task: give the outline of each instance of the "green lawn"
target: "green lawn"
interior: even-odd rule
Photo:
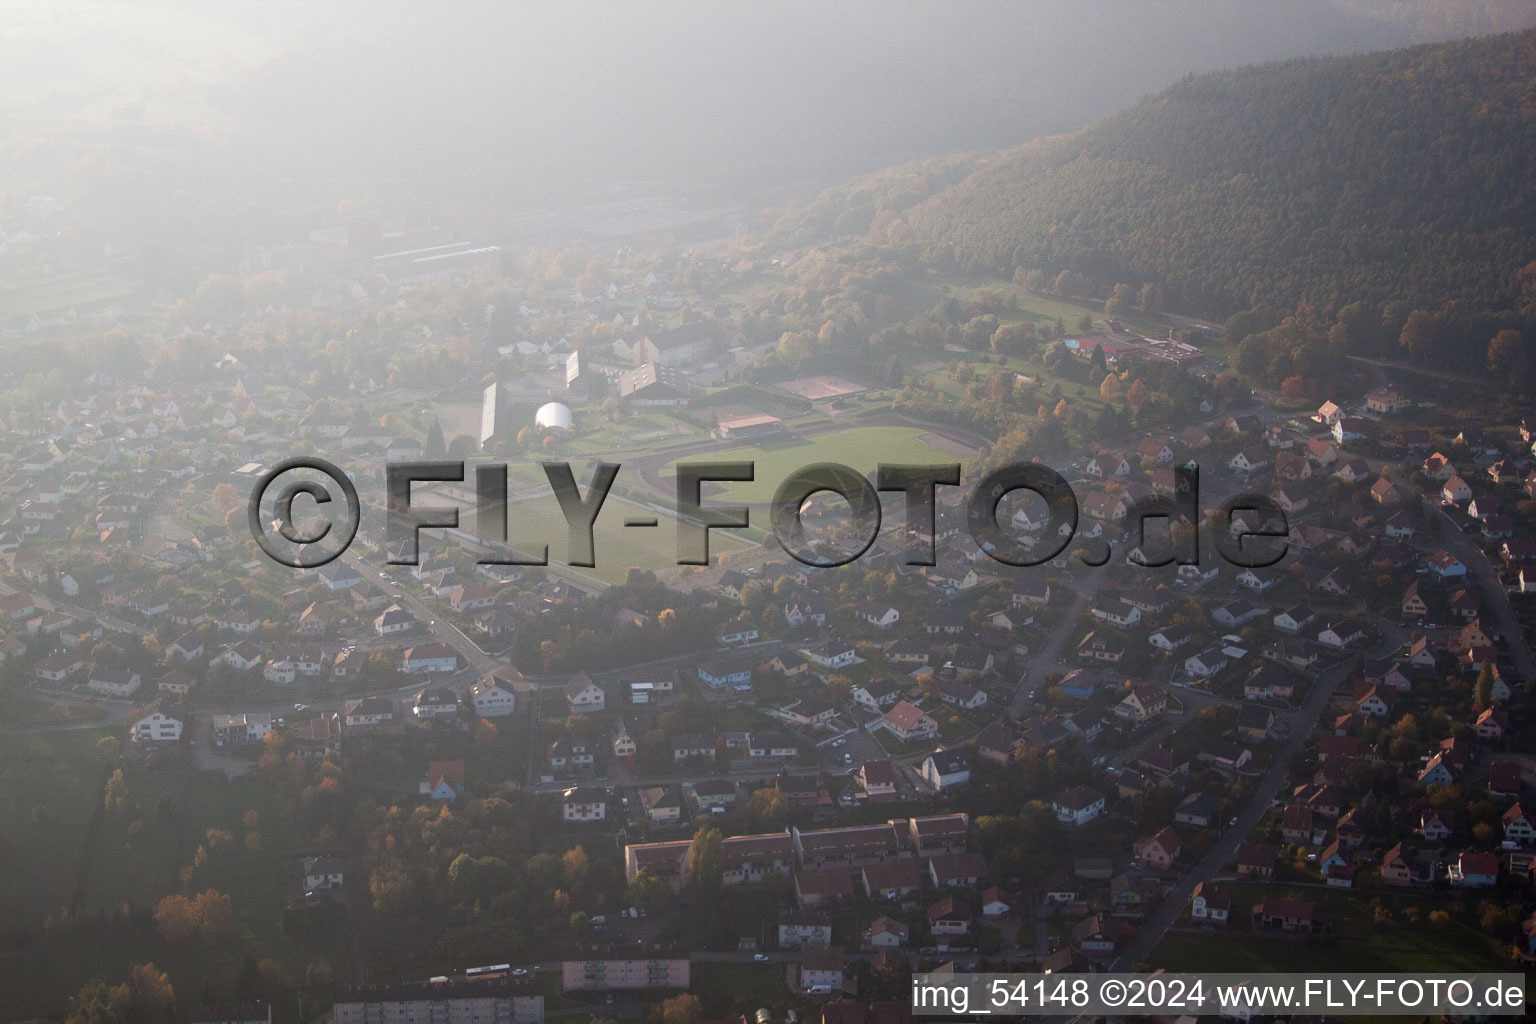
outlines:
[[[1064,323],[1068,337],[1078,333],[1078,322],[1085,312],[1090,314],[1096,322],[1104,318],[1102,302],[1092,300],[1082,303],[1072,302],[1033,293],[1004,281],[985,281],[976,283],[957,280],[952,282],[951,294],[962,301],[972,300],[987,292],[1005,291],[1014,295],[1020,307],[1020,312],[999,314],[999,321],[1004,322],[1025,320],[1043,326],[1053,323],[1058,318]],[[1130,330],[1152,338],[1167,337],[1168,325],[1158,317],[1147,317],[1134,310],[1116,318]]]
[[[793,436],[765,442],[761,446],[739,448],[709,455],[710,462],[749,461],[755,462],[755,479],[751,482],[722,484],[716,499],[758,504],[769,504],[780,484],[793,472],[815,463],[830,462],[846,465],[864,474],[873,474],[881,462],[914,464],[965,463],[964,457],[930,442],[927,432],[917,427],[858,427],[807,438]]]
[[[566,566],[568,529],[558,503],[551,493],[511,504],[508,510],[509,544],[525,553],[547,543],[552,571],[593,578],[609,583],[622,583],[631,567],[665,573],[676,568],[677,554],[676,522],[653,509],[609,495],[594,526],[595,568],[570,568]],[[711,531],[710,552],[712,559],[746,547],[746,542],[727,531]],[[627,517],[659,519],[656,527],[625,527],[624,522]],[[589,480],[577,473],[578,482],[584,489]]]

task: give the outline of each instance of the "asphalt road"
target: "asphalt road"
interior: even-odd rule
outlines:
[[[1234,860],[1238,849],[1267,813],[1287,778],[1289,757],[1312,736],[1320,716],[1340,685],[1348,676],[1350,661],[1344,660],[1322,673],[1316,680],[1302,706],[1277,718],[1289,727],[1289,734],[1276,751],[1270,766],[1256,783],[1238,818],[1237,825],[1222,832],[1199,862],[1181,877],[1159,905],[1143,920],[1134,939],[1123,948],[1109,966],[1111,970],[1127,970],[1137,963],[1147,960],[1170,928],[1182,915],[1196,885],[1214,878],[1224,866]],[[1398,639],[1392,635],[1372,655],[1383,655],[1398,647]]]
[[[1524,681],[1536,678],[1536,664],[1509,599],[1507,591],[1496,570],[1483,553],[1440,508],[1438,514],[1443,527],[1441,546],[1465,564],[1482,591],[1485,607],[1492,611],[1511,659]]]

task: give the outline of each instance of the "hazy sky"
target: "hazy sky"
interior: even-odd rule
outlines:
[[[1415,27],[1359,11],[1501,6],[1504,0],[1299,0],[1257,4],[1232,0],[1007,2],[539,3],[274,2],[212,5],[190,0],[64,0],[21,11],[0,36],[0,108],[17,157],[12,187],[30,187],[105,139],[128,164],[148,127],[160,154],[186,146],[171,174],[190,187],[257,178],[306,181],[405,178],[425,188],[514,202],[615,180],[645,179],[732,192],[784,186],[812,187],[885,164],[943,151],[1001,147],[1081,126],[1191,72],[1289,56],[1385,48],[1414,40]]]

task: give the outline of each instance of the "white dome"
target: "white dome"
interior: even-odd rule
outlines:
[[[556,402],[552,402],[544,405],[537,410],[535,417],[535,426],[540,428],[568,430],[573,426],[573,415],[571,411],[566,405]]]

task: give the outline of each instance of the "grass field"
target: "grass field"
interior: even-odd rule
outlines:
[[[631,567],[663,573],[676,569],[677,555],[676,521],[647,507],[612,496],[606,500],[594,526],[595,568],[566,569],[562,564],[567,558],[568,528],[556,498],[552,494],[513,503],[508,510],[509,544],[521,551],[535,550],[547,542],[552,570],[567,571],[613,583],[622,583]],[[710,538],[711,558],[741,549],[746,543],[727,531],[713,531]],[[658,519],[658,527],[624,527],[627,517]],[[584,488],[591,477],[576,473],[578,481]]]
[[[32,923],[71,904],[91,819],[100,796],[104,770],[98,767],[93,748],[106,732],[94,728],[64,731],[0,736],[0,813],[7,823],[0,839],[0,861],[7,868],[0,872],[0,921]]]
[[[1381,901],[1392,917],[1379,923],[1374,920],[1372,903],[1377,894],[1361,892],[1346,893],[1276,886],[1232,886],[1234,914],[1264,898],[1313,900],[1335,923],[1323,937],[1295,939],[1252,935],[1241,925],[1208,936],[1186,933],[1170,934],[1153,952],[1149,962],[1156,968],[1232,972],[1331,971],[1346,963],[1351,970],[1392,972],[1473,971],[1494,969],[1508,960],[1500,946],[1470,923],[1456,901],[1428,896],[1381,894]],[[1450,910],[1453,920],[1440,927],[1427,922],[1432,910]],[[1411,907],[1420,911],[1420,922],[1411,923],[1404,912]]]
[[[787,990],[784,966],[775,964],[700,963],[695,968],[695,986],[702,999],[733,1003],[739,1001],[769,1003],[782,999]]]
[[[809,438],[792,437],[769,441],[757,447],[746,447],[710,454],[709,461],[755,461],[755,481],[723,484],[717,498],[754,504],[769,504],[778,487],[791,473],[814,463],[833,462],[849,466],[862,474],[873,474],[880,462],[915,463],[919,464],[965,462],[965,458],[930,442],[920,427],[858,427],[843,431],[822,434]]]

